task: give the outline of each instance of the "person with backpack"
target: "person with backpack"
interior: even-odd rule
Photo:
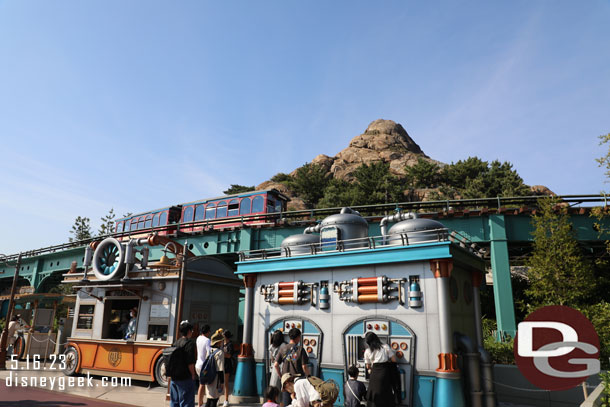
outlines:
[[[195,369],[196,352],[195,343],[191,338],[193,331],[193,326],[187,321],[182,321],[179,326],[179,330],[181,337],[173,344],[169,354],[166,368],[167,376],[171,378],[170,391],[170,407],[194,407],[195,385],[196,374]]]
[[[222,346],[224,341],[223,329],[221,327],[212,335],[210,340],[211,344],[211,349],[201,370],[200,379],[200,383],[205,385],[206,393],[206,402],[205,407],[217,407],[218,401],[220,396],[223,392],[224,376],[224,354],[222,350]]]
[[[274,364],[279,376],[282,377],[284,374],[289,373],[293,376],[305,377],[309,376],[309,371],[308,367],[309,359],[307,353],[300,344],[301,340],[301,331],[297,328],[291,328],[289,334],[290,342],[281,346],[277,354],[276,359]],[[280,398],[280,406],[283,407],[288,406],[291,402],[290,395],[287,391],[283,391]]]
[[[294,376],[289,373],[282,375],[282,389],[291,395],[291,404],[287,407],[332,407],[338,397],[339,391],[337,384],[332,380],[324,381],[318,377],[312,376],[305,378],[299,378]]]
[[[197,360],[195,366],[196,371],[198,378],[201,373],[201,369],[206,360],[210,350],[210,339],[211,330],[210,325],[206,324],[201,328],[200,334],[197,338],[196,342],[197,354]],[[202,406],[205,393],[205,386],[200,383],[198,389],[198,406]]]
[[[347,374],[348,372],[349,379],[345,382],[343,391],[345,400],[344,407],[360,407],[366,395],[366,389],[365,385],[361,382],[357,380],[359,373],[358,366],[353,365],[348,368]]]
[[[223,332],[224,339],[222,348],[224,355],[224,388],[225,400],[222,407],[228,407],[229,403],[228,398],[230,393],[229,388],[230,377],[235,371],[235,366],[236,364],[234,360],[235,354],[234,345],[231,339],[233,335],[229,330]]]
[[[269,349],[270,367],[270,375],[269,386],[275,387],[279,390],[281,386],[280,380],[281,376],[278,370],[275,366],[274,363],[281,347],[284,343],[284,335],[282,331],[276,330],[271,337]]]

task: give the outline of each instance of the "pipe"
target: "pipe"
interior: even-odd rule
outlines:
[[[374,285],[376,286],[378,282],[378,277],[366,277],[364,278],[359,278],[357,279],[358,283],[358,285]],[[384,283],[387,281],[383,281]]]
[[[378,290],[376,285],[372,286],[373,285],[369,286],[362,286],[358,287],[358,293],[359,295],[364,294],[377,294],[377,292]]]
[[[467,336],[456,332],[454,335],[454,339],[458,349],[461,350],[464,360],[464,368],[466,372],[469,390],[470,400],[470,405],[473,407],[483,407],[483,393],[481,390],[481,367],[479,363],[480,359],[480,355],[474,342]]]
[[[493,362],[490,355],[483,347],[479,347],[478,350],[480,354],[481,367],[482,379],[482,383],[484,395],[484,407],[496,407],[496,399],[494,389],[493,366]]]
[[[278,284],[280,289],[288,289],[292,290],[294,287],[294,282],[279,282]]]
[[[409,219],[417,219],[417,214],[413,212],[400,212],[393,215],[389,215],[384,217],[380,222],[380,227],[383,238],[383,242],[385,245],[385,238],[387,235],[387,224],[390,222],[396,222]]]
[[[322,227],[321,223],[319,223],[313,226],[310,226],[305,229],[303,233],[305,234],[318,233],[319,233]]]

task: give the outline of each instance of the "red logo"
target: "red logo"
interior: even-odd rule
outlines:
[[[523,322],[519,324],[514,344],[514,354],[517,365],[522,374],[533,384],[539,388],[552,391],[569,389],[578,385],[591,375],[599,373],[600,369],[599,354],[599,339],[591,322],[581,312],[566,306],[546,306],[530,314]]]

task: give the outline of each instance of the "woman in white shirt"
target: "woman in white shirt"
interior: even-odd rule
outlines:
[[[368,332],[365,336],[365,341],[367,345],[364,355],[366,368],[370,374],[369,379],[369,385],[366,398],[367,400],[367,407],[394,407],[396,402],[396,397],[400,390],[399,376],[396,364],[396,358],[392,349],[386,344],[382,344],[378,336],[373,332]]]

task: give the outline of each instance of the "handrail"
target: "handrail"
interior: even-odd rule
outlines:
[[[55,245],[27,251],[23,253],[23,257],[31,257],[46,253],[51,253],[81,247],[94,241],[101,240],[108,237],[127,237],[160,231],[177,230],[188,228],[211,226],[220,226],[233,223],[242,223],[246,220],[257,219],[257,220],[298,219],[311,220],[321,216],[338,213],[343,207],[327,208],[279,212],[264,214],[243,215],[217,220],[205,220],[173,224],[125,232],[111,233],[82,240]],[[518,206],[536,204],[539,199],[549,197],[546,195],[537,195],[533,196],[476,198],[453,200],[422,201],[352,206],[353,209],[363,213],[370,213],[400,210],[423,210],[440,209],[447,212],[452,209],[469,207],[492,208],[504,208],[509,205]],[[586,203],[597,203],[607,205],[608,196],[604,194],[591,194],[587,195],[563,195],[554,197],[559,201],[576,205]],[[2,257],[3,262],[15,261],[19,254],[13,254]]]

